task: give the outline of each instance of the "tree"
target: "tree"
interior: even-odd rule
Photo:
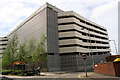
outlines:
[[[47,61],[47,54],[45,48],[45,46],[46,38],[43,34],[40,40],[39,39],[36,45],[36,48],[33,50],[35,50],[33,56],[33,61],[36,62],[40,63],[41,64]]]
[[[2,65],[4,66],[12,64],[15,60],[17,58],[15,58],[17,54],[18,48],[18,38],[16,34],[12,37],[14,38],[9,39],[7,47],[3,52],[2,61]]]
[[[4,51],[3,55],[2,59],[3,57],[3,66],[5,66],[15,63],[13,62],[17,62],[17,63],[21,61],[25,64],[33,64],[29,66],[32,66],[34,69],[34,66],[36,63],[40,65],[40,67],[43,63],[47,62],[47,54],[45,49],[46,37],[43,35],[42,35],[40,40],[35,41],[33,37],[33,39],[30,39],[26,42],[20,44],[18,41],[17,35],[14,35],[13,38],[10,39],[8,43],[7,47]]]
[[[16,57],[18,58],[15,60],[20,61],[25,61],[26,60],[27,52],[26,48],[26,44],[24,43],[22,44],[20,44],[19,47],[18,52]],[[23,62],[25,63],[27,62]]]

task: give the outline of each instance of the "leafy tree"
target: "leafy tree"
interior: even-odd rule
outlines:
[[[17,55],[17,59],[15,60],[20,61],[25,61],[26,59],[27,54],[26,45],[25,43],[21,44],[20,43]]]
[[[18,38],[16,34],[12,37],[14,38],[9,39],[7,47],[3,52],[2,61],[2,65],[5,66],[11,64],[15,61],[15,58],[17,54],[18,48]]]
[[[36,62],[40,63],[41,64],[47,61],[47,54],[45,48],[46,37],[43,35],[39,41],[37,42],[36,47],[34,50],[35,50],[33,56],[33,61]]]
[[[2,59],[3,57],[3,66],[8,66],[6,65],[12,64],[16,61],[23,61],[24,64],[32,64],[30,63],[34,64],[29,66],[33,66],[34,69],[34,66],[36,63],[40,65],[40,67],[43,63],[47,62],[47,54],[45,48],[46,38],[43,34],[40,40],[36,41],[35,42],[34,38],[32,39],[28,39],[30,40],[21,44],[19,44],[18,40],[17,35],[14,35],[13,38],[10,39],[8,43],[7,47],[4,51],[3,55]]]

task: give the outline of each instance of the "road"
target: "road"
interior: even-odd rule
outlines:
[[[120,77],[117,77],[105,75],[98,74],[93,72],[89,72],[88,75],[88,77],[85,77],[85,73],[81,72],[76,72],[62,73],[56,73],[51,72],[47,73],[42,73],[41,76],[10,76],[0,75],[4,78],[1,80],[120,80]]]

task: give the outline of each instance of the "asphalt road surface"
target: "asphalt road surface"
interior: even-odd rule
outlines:
[[[85,76],[85,73],[81,72],[83,73],[79,72],[75,72],[65,73],[52,73],[48,72],[50,73],[42,73],[41,76],[9,76],[1,75],[1,77],[4,77],[0,80],[120,80],[120,77],[111,76],[98,74],[93,72],[89,72],[88,75],[88,77]]]

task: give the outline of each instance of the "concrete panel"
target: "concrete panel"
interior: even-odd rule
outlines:
[[[85,46],[94,46],[98,47],[96,46],[103,47],[110,47],[110,45],[108,44],[104,44],[92,43],[91,44],[88,42],[83,42],[82,40],[76,39],[67,39],[63,40],[59,40],[59,45],[64,45],[77,44]]]
[[[89,40],[90,39],[95,41],[108,42],[110,41],[108,40],[101,39],[94,37],[90,37],[89,39],[89,36],[84,36],[80,33],[75,31],[69,31],[67,32],[61,32],[59,33],[59,37],[71,37],[75,36],[78,37]]]
[[[58,24],[57,17],[58,19],[57,12],[51,9],[52,8],[47,8],[47,16],[46,14],[47,18],[47,49],[48,53],[53,54],[51,55],[48,54],[48,67],[49,71],[59,71],[60,69],[60,60],[58,52],[59,54],[59,45],[58,30]]]
[[[58,19],[58,23],[61,24],[59,23],[64,23],[75,22],[80,25],[84,26],[84,27],[92,29],[103,33],[107,34],[107,32],[99,29],[92,26],[88,25],[85,23],[80,22],[78,19],[72,17],[70,18],[62,18]]]
[[[7,41],[0,41],[0,44],[7,44],[9,42]]]
[[[67,47],[65,48],[59,48],[59,53],[66,53],[73,52],[77,52],[77,47]]]
[[[75,27],[75,24],[69,24],[67,25],[58,25],[58,30],[61,31],[59,30],[64,30],[75,29],[74,25]],[[79,28],[80,28],[80,27],[79,26]]]
[[[13,36],[15,33],[19,36],[18,39],[20,42],[21,43],[27,40],[34,38],[36,40],[40,39],[41,38],[37,36],[40,36],[44,34],[46,35],[46,9],[43,9],[42,11],[35,16],[33,17],[28,21],[22,25],[20,26],[23,26],[19,28],[14,32],[9,35],[9,38]],[[34,33],[37,32],[37,34]]]
[[[59,40],[59,45],[67,45],[74,44],[78,44],[80,42],[81,44],[81,41],[76,39],[69,39],[65,40]]]
[[[62,12],[58,14],[59,17],[64,16],[76,16],[76,17],[85,21],[91,23],[100,27],[101,28],[105,29],[106,31],[106,28],[101,26],[101,25],[95,23],[87,19],[82,16],[81,16],[75,12],[73,11],[65,11],[67,12]]]
[[[57,54],[53,54],[55,55],[48,55],[48,71],[60,71],[61,69],[61,68],[60,65],[61,67],[60,60],[60,56]]]
[[[4,46],[0,46],[0,49],[6,48],[8,46],[6,45]]]
[[[69,37],[76,36],[75,31],[71,31],[67,32],[60,32],[59,34],[59,38],[62,37]],[[80,34],[81,34],[81,33],[80,32]]]
[[[54,11],[48,8],[47,9],[47,43],[48,47],[47,45],[48,49],[48,52],[51,53],[59,53],[59,49],[57,48],[59,48],[59,44],[57,43],[59,43],[58,40],[59,42],[58,38],[59,40],[58,35],[58,27],[57,16],[57,12]]]
[[[74,71],[84,71],[84,60],[82,59],[82,55],[74,54],[70,54],[66,55],[62,55],[60,56],[62,60],[61,63],[61,70]],[[91,56],[87,56],[86,63],[87,67],[87,71],[93,71],[93,66],[92,57],[95,64],[102,62],[106,61],[105,60],[105,57],[110,55],[108,54],[102,54],[100,55],[93,55],[93,58],[91,54]]]
[[[59,51],[60,54],[65,53],[69,54],[71,52],[75,52],[88,53],[88,55],[91,51],[91,49],[80,47],[74,46],[76,47],[60,47],[59,49],[60,53]],[[92,52],[110,52],[110,49],[92,49]]]

